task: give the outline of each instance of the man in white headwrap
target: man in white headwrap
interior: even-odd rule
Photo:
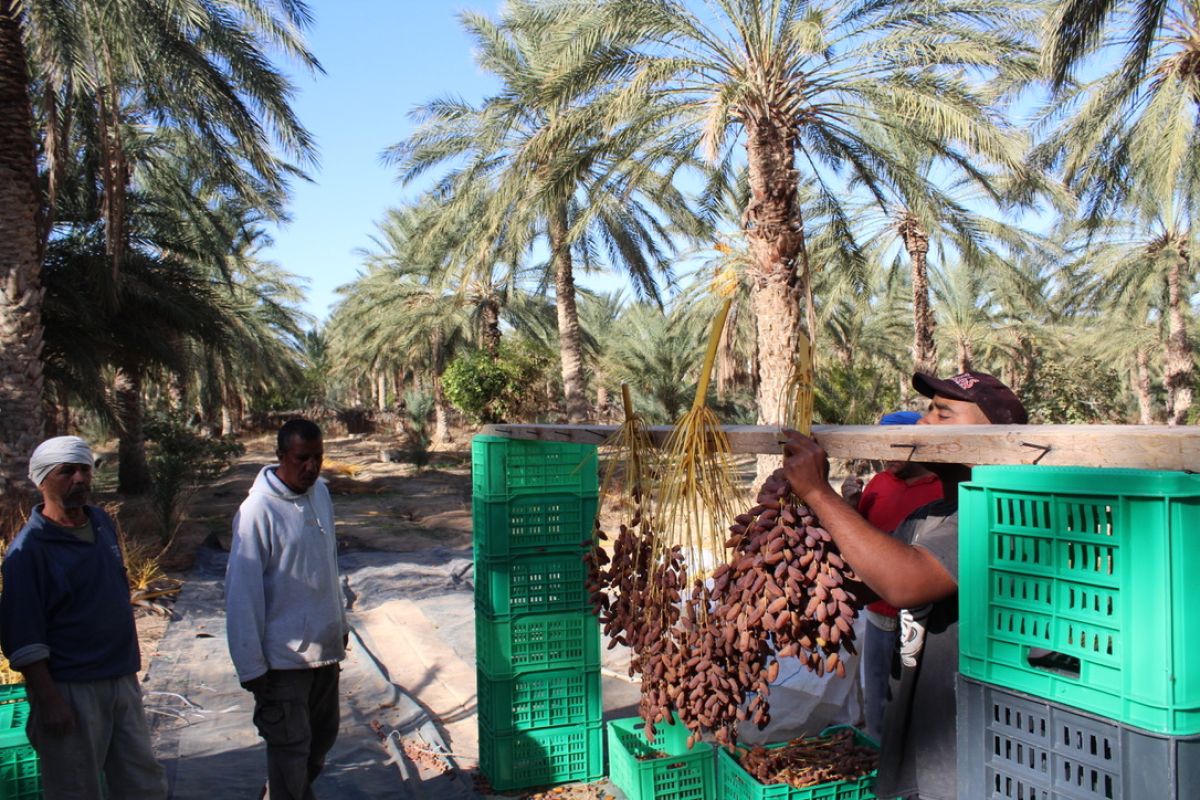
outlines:
[[[167,797],[165,774],[153,756],[137,676],[141,661],[125,570],[114,523],[102,509],[88,505],[94,460],[89,446],[79,437],[63,436],[44,441],[31,455],[29,475],[43,498],[10,546],[1,566],[4,592],[0,593],[0,646],[11,665],[25,676],[30,706],[26,732],[40,759],[45,800],[102,800],[101,772],[113,800],[156,800]]]

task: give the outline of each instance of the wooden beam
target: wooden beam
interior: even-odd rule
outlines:
[[[814,437],[832,458],[892,460],[978,464],[1027,464],[1200,471],[1200,426],[1085,425],[967,426],[934,426],[814,426]],[[511,438],[601,444],[617,429],[614,425],[508,425],[487,425],[480,433]],[[728,426],[724,427],[734,453],[751,454],[780,452],[778,428],[759,426]],[[671,430],[671,426],[650,427],[652,439],[661,447]]]

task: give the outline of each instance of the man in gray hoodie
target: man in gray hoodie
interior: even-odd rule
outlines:
[[[278,465],[263,467],[234,520],[232,545],[226,576],[226,623],[229,648],[241,685],[255,695],[254,723],[267,745],[269,800],[312,800],[311,783],[323,769],[325,756],[335,742],[339,726],[338,663],[344,658],[348,632],[337,567],[333,509],[328,489],[319,477],[323,455],[321,429],[309,420],[297,419],[285,423],[278,432]]]

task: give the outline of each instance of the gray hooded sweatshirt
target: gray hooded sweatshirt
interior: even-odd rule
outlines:
[[[293,493],[275,474],[276,465],[263,468],[233,521],[233,538],[225,582],[227,640],[239,680],[247,682],[271,670],[314,668],[338,662],[345,656],[343,637],[348,630],[338,576],[332,503],[324,480],[319,480],[304,494]]]

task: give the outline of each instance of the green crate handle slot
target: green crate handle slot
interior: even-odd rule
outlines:
[[[1192,607],[1195,594],[1190,588],[1200,570],[1200,477],[1182,472],[1059,467],[987,466],[974,468],[971,481],[960,486],[959,582],[960,630],[960,673],[970,678],[1056,702],[1152,732],[1182,736],[1200,734],[1200,617]]]

